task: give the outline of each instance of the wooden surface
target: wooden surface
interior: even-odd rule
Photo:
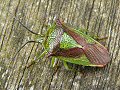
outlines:
[[[15,89],[22,90],[120,90],[120,0],[0,0],[0,90],[17,90]],[[60,61],[60,67],[57,69],[50,67],[50,59],[45,60],[45,59],[41,60],[38,64],[34,65],[27,69],[22,68],[29,62],[36,59],[36,54],[43,52],[43,48],[40,44],[36,44],[32,43],[27,45],[23,48],[15,59],[16,60],[11,60],[17,51],[26,41],[30,40],[34,40],[34,35],[27,31],[26,31],[24,27],[18,23],[19,22],[14,19],[14,15],[15,16],[20,19],[23,24],[35,32],[38,32],[42,34],[46,32],[47,28],[46,25],[51,25],[56,18],[61,18],[75,28],[80,27],[88,29],[90,33],[91,32],[101,37],[109,37],[106,41],[106,45],[110,53],[111,61],[106,67],[102,68],[85,67],[81,66],[74,66],[79,70],[75,72],[66,70]],[[13,15],[7,12],[10,11]]]

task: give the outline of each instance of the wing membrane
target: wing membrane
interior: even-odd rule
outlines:
[[[89,59],[91,63],[99,65],[101,65],[101,67],[105,66],[110,60],[109,54],[106,48],[104,48],[104,46],[97,44],[88,44],[84,49],[85,54],[88,59]]]

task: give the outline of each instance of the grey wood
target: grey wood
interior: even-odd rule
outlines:
[[[17,90],[15,89],[22,90],[120,90],[120,0],[0,0],[0,90]],[[61,18],[67,23],[76,28],[80,27],[88,29],[90,34],[91,32],[100,37],[108,37],[105,44],[108,49],[110,53],[111,60],[109,64],[103,68],[84,67],[75,65],[78,71],[75,72],[66,70],[60,61],[60,67],[57,69],[50,67],[50,59],[41,59],[39,63],[30,67],[31,68],[24,69],[24,66],[30,62],[36,59],[36,54],[40,54],[43,50],[42,44],[33,43],[27,44],[20,52],[14,60],[12,59],[17,51],[26,41],[35,39],[35,35],[32,34],[25,29],[19,22],[14,19],[14,17],[18,18],[24,25],[33,31],[37,33],[44,34],[47,30],[47,26],[53,23],[56,18]],[[12,15],[9,13],[11,11]]]

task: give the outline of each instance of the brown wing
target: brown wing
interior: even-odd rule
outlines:
[[[69,57],[76,58],[81,57],[84,53],[83,49],[76,47],[68,49],[61,49],[58,51],[50,55],[51,56],[56,56]]]
[[[84,52],[86,56],[90,61],[92,63],[97,65],[101,65],[99,66],[102,67],[106,65],[110,60],[109,54],[106,48],[100,44],[89,44],[83,48]]]
[[[83,46],[85,46],[87,44],[84,38],[82,37],[78,34],[71,30],[73,29],[67,26],[62,22],[58,19],[56,21],[57,25],[63,29],[64,31],[65,32],[70,36],[79,44]]]

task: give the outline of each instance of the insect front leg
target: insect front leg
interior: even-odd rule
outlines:
[[[41,55],[35,60],[32,61],[26,65],[24,66],[27,68],[31,67],[32,65],[37,64],[40,60],[42,58],[46,55],[47,51],[45,51],[47,50],[43,51]]]
[[[52,67],[54,68],[58,68],[59,67],[59,63],[56,57],[52,57],[51,64]]]
[[[41,43],[37,41],[31,41],[33,40],[29,41],[28,41],[20,47],[18,51],[17,51],[12,59],[14,61],[19,52],[28,44],[31,43]],[[23,69],[28,68],[36,63],[35,59],[34,61],[32,61],[29,63],[25,65]]]

